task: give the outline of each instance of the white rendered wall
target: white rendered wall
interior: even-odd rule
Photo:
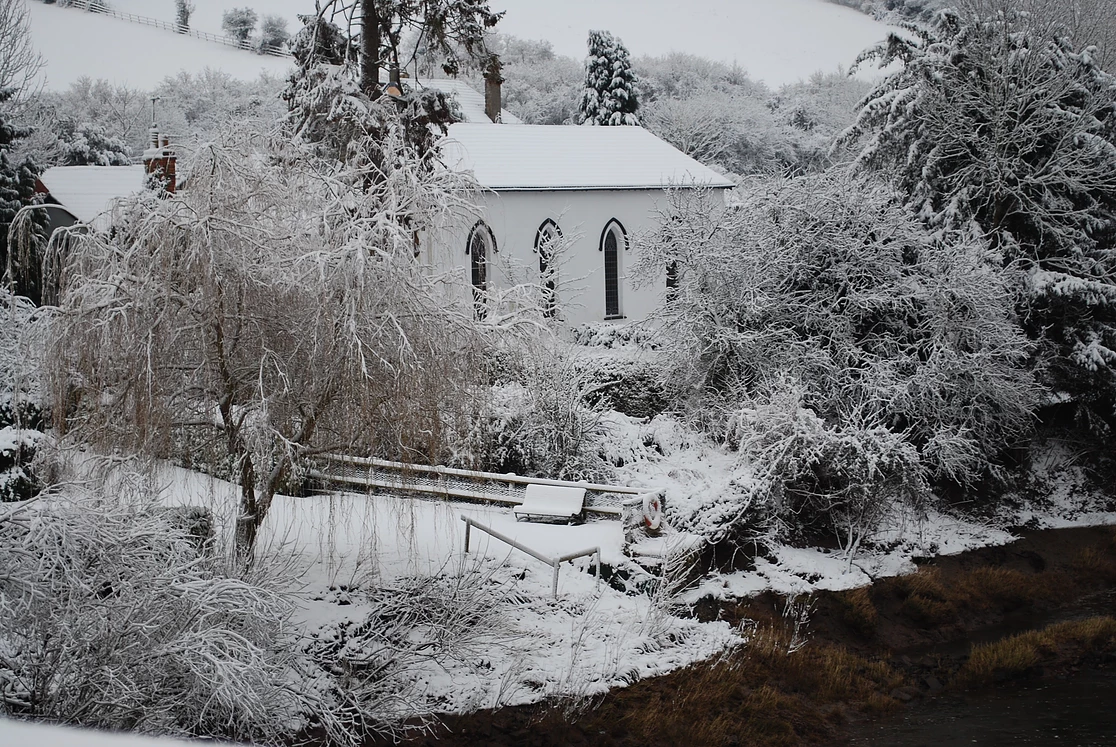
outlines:
[[[659,305],[665,291],[665,269],[660,267],[653,278],[645,278],[636,288],[634,270],[637,254],[633,239],[640,234],[655,230],[658,225],[657,207],[666,196],[660,190],[522,191],[482,194],[479,212],[493,233],[498,249],[488,264],[488,288],[497,292],[515,287],[540,284],[539,256],[534,250],[536,234],[546,219],[554,221],[561,230],[562,238],[556,285],[558,319],[570,325],[606,320],[604,252],[600,250],[603,231],[612,219],[620,222],[628,238],[619,254],[619,292],[621,318],[634,321],[648,318]],[[468,234],[477,218],[473,217],[464,225],[442,235],[450,246],[440,248],[439,254],[444,257],[448,248],[451,265],[468,286],[470,258],[466,253]]]

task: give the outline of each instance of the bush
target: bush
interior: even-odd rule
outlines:
[[[285,684],[291,677],[290,661],[281,648],[291,604],[267,584],[226,576],[218,559],[198,554],[197,545],[177,519],[155,510],[150,501],[119,502],[104,495],[69,493],[44,498],[0,516],[0,623],[0,713],[14,717],[40,719],[106,729],[276,741],[305,708],[299,696]]]

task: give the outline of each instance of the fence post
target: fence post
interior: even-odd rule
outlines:
[[[465,550],[466,554],[469,551],[471,523],[468,518],[463,517],[466,526],[465,535]]]
[[[555,560],[553,564],[552,596],[556,598],[557,594],[559,577],[560,561]]]

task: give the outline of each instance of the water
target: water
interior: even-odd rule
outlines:
[[[1116,746],[1116,670],[1085,670],[1063,679],[1017,685],[1006,685],[994,690],[931,699],[912,706],[902,716],[880,723],[864,725],[856,730],[850,744],[897,747],[940,747],[1020,745],[1063,745],[1067,747]]]

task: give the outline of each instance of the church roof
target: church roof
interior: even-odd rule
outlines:
[[[93,224],[95,219],[111,210],[116,200],[137,193],[144,188],[146,175],[144,165],[132,166],[80,166],[54,167],[46,169],[39,178],[52,197],[82,222]]]
[[[641,127],[631,126],[513,125],[507,124],[456,123],[450,126],[447,137],[442,141],[443,160],[449,168],[472,172],[481,186],[498,191],[606,190],[614,189],[660,189],[673,186],[727,188],[734,186],[728,179],[693,159]]]
[[[485,112],[485,97],[468,83],[459,79],[426,79],[419,82],[419,86],[440,90],[449,97],[454,98],[466,123],[491,123]],[[522,121],[506,109],[501,109],[502,124],[522,124]]]

